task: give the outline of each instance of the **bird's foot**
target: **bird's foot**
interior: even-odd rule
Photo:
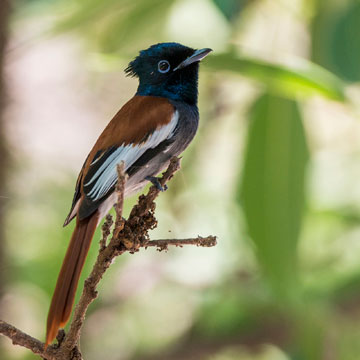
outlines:
[[[152,176],[147,176],[145,179],[151,182],[158,190],[163,192],[167,190],[167,188],[168,188],[166,184],[163,186],[161,184],[159,180],[159,178]]]

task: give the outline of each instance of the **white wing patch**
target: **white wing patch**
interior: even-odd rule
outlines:
[[[172,137],[178,121],[179,115],[178,111],[176,110],[171,120],[168,124],[153,132],[145,142],[135,146],[131,145],[121,146],[112,153],[109,156],[93,176],[84,186],[87,186],[93,183],[94,184],[91,190],[87,195],[94,201],[98,200],[106,194],[112,186],[114,186],[117,180],[117,171],[116,166],[123,160],[125,164],[125,171],[143,155],[146,150],[154,148],[163,141]],[[97,159],[92,163],[96,163]]]

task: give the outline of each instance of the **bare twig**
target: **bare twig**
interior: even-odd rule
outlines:
[[[118,178],[119,180],[116,187],[116,191],[118,196],[117,202],[115,206],[116,217],[114,230],[113,233],[113,237],[118,238],[119,234],[119,232],[123,229],[124,223],[122,216],[124,200],[125,185],[127,177],[125,173],[125,166],[124,162],[120,162],[122,163],[117,167],[118,174]]]
[[[50,346],[44,352],[44,344],[38,340],[33,338],[1,320],[0,325],[0,333],[12,339],[13,343],[26,347],[36,354],[41,355],[44,359],[53,360],[78,360],[82,359],[78,344],[87,309],[91,303],[97,296],[97,286],[115,257],[127,252],[136,252],[141,247],[156,247],[160,250],[166,250],[169,245],[175,246],[192,245],[210,247],[216,245],[216,237],[212,236],[204,238],[200,237],[189,239],[175,239],[149,240],[148,231],[157,227],[157,221],[154,215],[156,205],[154,201],[161,190],[154,186],[150,187],[148,193],[139,197],[138,202],[133,208],[127,221],[122,216],[126,176],[123,163],[118,166],[118,183],[116,189],[118,200],[115,206],[116,215],[115,224],[111,215],[106,216],[102,231],[99,253],[94,266],[89,276],[85,281],[83,291],[75,310],[69,331],[64,337],[62,332],[58,338],[60,344]],[[180,166],[180,158],[173,157],[167,169],[159,180],[163,188]],[[114,228],[111,235],[111,228],[114,223]],[[107,244],[110,233],[111,237]]]
[[[103,251],[106,247],[106,243],[109,236],[111,232],[111,228],[113,224],[114,223],[111,215],[109,214],[108,213],[105,217],[105,220],[103,225],[102,226],[102,236],[99,243],[100,247],[99,251]]]
[[[209,236],[204,238],[199,236],[197,238],[179,239],[164,239],[154,240],[148,241],[145,245],[144,243],[144,247],[158,247],[158,250],[162,251],[163,250],[167,250],[168,246],[172,246],[181,247],[185,245],[194,245],[202,247],[212,247],[216,245],[217,244],[217,240],[215,236]]]
[[[25,333],[13,326],[4,321],[0,320],[0,334],[4,335],[11,339],[13,344],[22,346],[27,348],[31,350],[35,354],[39,354],[39,355],[43,354],[44,343],[36,339]]]

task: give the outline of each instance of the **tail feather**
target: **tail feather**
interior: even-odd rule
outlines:
[[[97,211],[94,215],[81,221],[77,221],[76,226],[74,230],[60,271],[48,314],[47,325],[47,332],[45,346],[51,343],[56,336],[59,328],[64,327],[70,317],[73,304],[80,275],[98,222],[98,215]]]

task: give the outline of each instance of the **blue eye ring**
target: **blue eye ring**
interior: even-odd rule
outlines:
[[[167,73],[170,69],[170,63],[166,60],[160,60],[158,64],[158,71],[161,73]]]

